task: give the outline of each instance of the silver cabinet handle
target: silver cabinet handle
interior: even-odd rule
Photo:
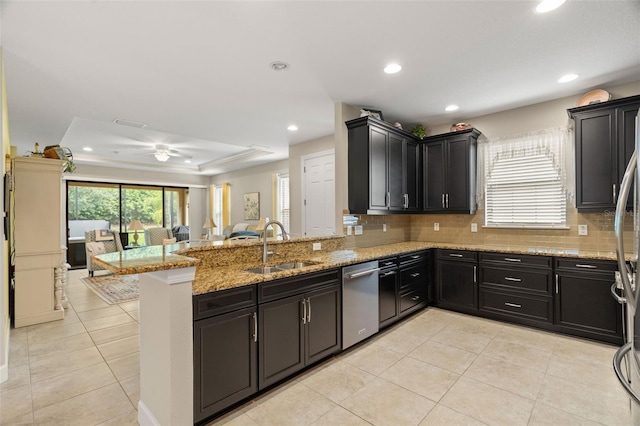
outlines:
[[[403,206],[405,209],[408,208],[409,201],[408,198],[408,194],[404,193],[406,194],[403,194],[403,197],[404,201]]]
[[[516,304],[507,302],[503,303],[507,306],[518,308],[520,308],[523,306],[520,304]]]
[[[418,259],[422,256],[418,255],[412,255],[411,258],[414,259]]]
[[[415,296],[411,298],[412,301],[416,301],[420,299],[420,296]]]
[[[305,323],[306,325],[307,312],[306,301],[307,300],[303,298],[302,302],[301,300],[303,311],[302,319],[304,325]]]
[[[385,206],[389,207],[390,205],[390,192],[387,192],[385,198]]]
[[[516,282],[520,282],[523,280],[519,278],[509,277],[505,277],[503,278],[507,281]]]
[[[474,265],[474,283],[477,283],[477,266]]]
[[[517,258],[511,258],[505,257],[504,259],[505,261],[514,262],[521,262],[521,259]]]
[[[411,277],[415,278],[416,277],[420,276],[420,273],[413,273],[415,274],[411,274]]]
[[[613,198],[613,203],[615,204],[617,201],[617,195],[616,186],[615,182],[612,186]]]
[[[443,192],[442,197],[442,207],[444,210],[445,206],[445,195]]]
[[[370,275],[380,270],[380,268],[373,268],[375,269],[371,269],[354,273],[345,275],[347,276],[345,277],[349,279],[357,278],[363,276]]]
[[[578,268],[595,269],[597,269],[597,266],[593,265],[585,264],[576,264],[575,266]]]
[[[253,314],[254,327],[253,340],[255,342],[257,342],[258,327],[257,320],[257,314],[255,311]]]
[[[396,273],[396,271],[391,271],[387,272],[383,274],[382,273],[382,277],[390,276],[391,275],[395,275]]]
[[[462,258],[463,256],[462,254],[452,253],[450,253],[449,256],[451,257]]]
[[[555,274],[555,293],[557,294],[559,293],[558,289],[559,275],[557,274]]]
[[[449,195],[447,192],[446,197],[446,208],[449,208]]]
[[[311,297],[307,298],[308,309],[307,318],[307,323],[310,323],[311,321],[311,302],[310,298]]]

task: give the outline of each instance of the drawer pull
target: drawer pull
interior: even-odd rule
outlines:
[[[418,259],[422,256],[418,255],[414,255],[410,257],[413,259]]]
[[[508,257],[504,258],[505,261],[514,262],[521,262],[521,259],[515,258],[509,258]]]
[[[520,282],[523,280],[519,278],[510,277],[506,277],[504,279],[507,281],[516,282]]]
[[[395,264],[392,262],[385,262],[384,261],[383,266],[390,266]]]
[[[523,306],[519,304],[517,304],[507,302],[503,303],[507,306],[511,307],[520,308]]]
[[[412,276],[411,277],[415,278],[421,275],[419,274],[421,273],[414,273],[410,275]]]
[[[449,256],[452,257],[462,258],[463,256],[462,254],[452,253],[450,253]]]
[[[595,269],[597,269],[597,266],[593,265],[585,264],[576,264],[575,266],[578,268]]]
[[[382,273],[382,277],[390,276],[391,275],[395,275],[396,273],[396,271],[391,271],[387,272],[383,274]]]
[[[420,299],[420,296],[415,296],[411,298],[412,301],[416,301]]]

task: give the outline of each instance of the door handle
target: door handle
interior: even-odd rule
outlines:
[[[254,327],[253,340],[253,341],[257,343],[258,326],[257,321],[257,314],[255,311],[253,314]]]
[[[449,195],[447,192],[446,197],[446,208],[449,208]]]
[[[555,291],[557,295],[559,293],[558,289],[559,291],[559,285],[558,283],[559,279],[559,275],[557,274],[555,274]]]
[[[307,300],[303,298],[302,302],[301,300],[303,311],[302,320],[303,324],[306,324],[307,312],[306,301]]]
[[[408,207],[409,201],[409,197],[407,193],[403,194],[404,202],[404,206],[403,206],[406,210]]]
[[[444,210],[445,206],[445,195],[443,192],[442,197],[442,207]]]
[[[308,309],[307,318],[307,323],[310,323],[311,321],[311,302],[310,298],[311,297],[307,298]]]
[[[474,283],[477,283],[477,266],[474,265]]]

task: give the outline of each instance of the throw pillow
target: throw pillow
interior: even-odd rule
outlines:
[[[90,243],[86,243],[86,246],[88,251],[91,256],[94,256],[107,253],[106,252],[106,251],[104,243],[100,242],[88,242]]]

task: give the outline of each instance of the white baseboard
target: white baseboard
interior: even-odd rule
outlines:
[[[147,407],[142,400],[139,400],[138,405],[138,422],[140,426],[161,426],[159,422]]]

